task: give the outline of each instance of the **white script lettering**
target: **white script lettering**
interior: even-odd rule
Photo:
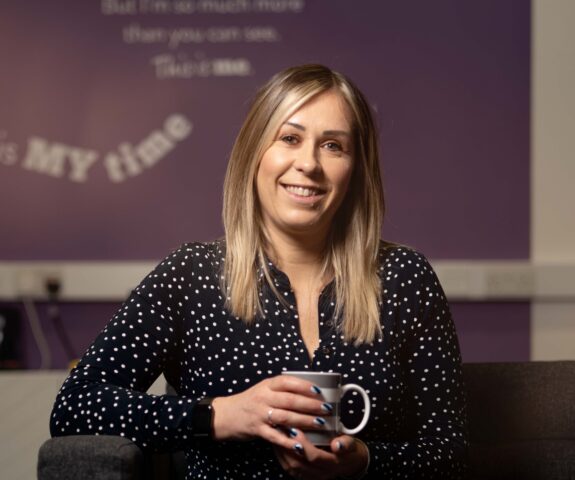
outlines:
[[[162,130],[154,130],[136,146],[126,143],[119,145],[117,152],[109,152],[104,160],[104,165],[112,182],[124,182],[127,178],[141,174],[144,168],[150,168],[161,160],[174,148],[175,144],[186,138],[192,131],[193,125],[186,117],[180,114],[173,114],[166,119]]]
[[[30,137],[28,141],[28,146],[26,156],[23,160],[22,167],[29,170],[55,177],[63,177],[66,172],[66,166],[69,165],[69,171],[68,178],[73,181],[78,182],[84,182],[87,178],[87,171],[94,163],[98,156],[97,152],[70,146],[60,143],[51,143],[39,137]]]

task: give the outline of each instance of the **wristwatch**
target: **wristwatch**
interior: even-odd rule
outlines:
[[[204,397],[195,404],[192,415],[192,435],[195,437],[206,437],[211,438],[213,433],[213,409],[212,405],[213,397]]]

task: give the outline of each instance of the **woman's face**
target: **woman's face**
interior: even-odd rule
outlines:
[[[258,168],[256,182],[258,197],[265,227],[273,239],[276,234],[301,235],[313,234],[316,239],[324,239],[329,231],[334,215],[345,197],[352,173],[353,161],[352,115],[348,105],[337,91],[333,89],[317,95],[307,102],[281,125],[270,147],[265,151]]]

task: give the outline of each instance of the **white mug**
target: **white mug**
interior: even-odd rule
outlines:
[[[306,380],[312,383],[320,388],[323,400],[331,405],[333,409],[329,416],[322,417],[326,422],[324,430],[310,430],[304,432],[307,438],[316,446],[329,446],[332,439],[339,434],[355,435],[365,427],[369,419],[371,407],[370,400],[366,392],[361,386],[354,384],[341,385],[341,374],[332,372],[298,371],[285,371],[281,374],[292,376]],[[347,428],[340,420],[340,409],[341,399],[349,390],[356,390],[361,396],[364,403],[364,414],[360,423],[354,428]]]

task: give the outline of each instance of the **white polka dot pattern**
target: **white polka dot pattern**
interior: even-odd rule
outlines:
[[[224,299],[218,283],[223,259],[223,242],[185,244],[166,258],[139,285],[83,356],[82,360],[65,381],[54,405],[50,427],[53,436],[80,434],[110,434],[128,437],[142,448],[157,451],[185,449],[188,466],[186,478],[227,479],[250,478],[287,478],[267,443],[257,440],[240,443],[195,440],[191,434],[191,419],[195,403],[200,397],[231,395],[284,370],[338,371],[345,382],[362,384],[372,398],[372,414],[367,427],[358,436],[368,444],[372,458],[367,478],[429,478],[454,479],[464,476],[466,442],[465,409],[458,342],[446,299],[431,266],[423,256],[407,248],[381,244],[380,265],[383,293],[380,318],[384,337],[370,345],[354,346],[343,341],[333,317],[332,284],[323,291],[319,302],[320,344],[311,362],[298,329],[296,303],[286,275],[270,264],[274,281],[283,298],[280,302],[266,285],[261,292],[265,315],[249,326],[224,310]],[[353,392],[342,399],[342,419],[346,425],[357,425],[362,414],[360,398]],[[143,394],[162,371],[180,397]]]

